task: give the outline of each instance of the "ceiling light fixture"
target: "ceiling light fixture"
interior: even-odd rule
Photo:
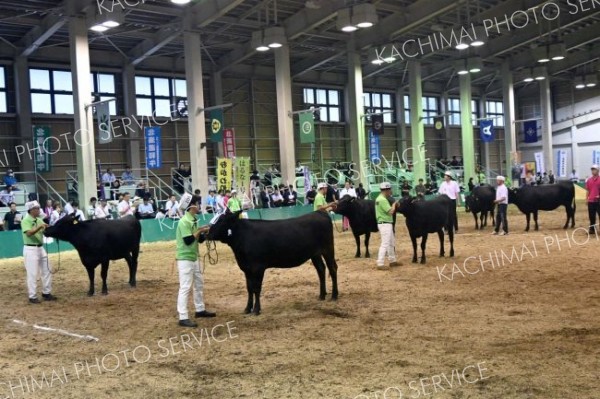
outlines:
[[[191,0],[171,0],[171,3],[179,5],[184,5],[190,3]]]
[[[585,76],[585,83],[586,87],[591,88],[596,86],[598,82],[597,75],[595,74],[589,74]]]
[[[263,30],[253,31],[252,36],[251,45],[255,50],[261,52],[268,51],[269,47],[264,43],[266,43],[264,39],[264,32]]]
[[[579,76],[575,78],[575,87],[578,89],[583,89],[587,86],[586,85],[584,81],[584,78],[581,76]]]
[[[362,3],[364,4],[359,4],[353,7],[352,12],[351,20],[352,24],[360,28],[368,28],[373,26],[378,21],[378,17],[375,5],[370,3]]]
[[[285,34],[285,31],[283,27],[273,26],[275,27],[269,27],[264,30],[264,43],[266,43],[268,47],[273,48],[279,48],[283,46],[287,41]]]
[[[481,71],[483,67],[483,64],[481,58],[477,57],[472,57],[467,60],[467,66],[470,73],[477,73]]]
[[[546,71],[545,67],[535,67],[533,70],[533,77],[537,80],[539,81],[547,79],[546,78]]]

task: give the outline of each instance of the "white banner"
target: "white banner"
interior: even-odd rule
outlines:
[[[543,174],[545,172],[545,168],[544,161],[543,152],[536,152],[534,154],[536,166],[536,172],[539,172]]]
[[[597,165],[600,164],[600,150],[593,150],[593,158],[592,163]]]
[[[565,150],[558,150],[558,158],[557,177],[567,177],[567,151]]]
[[[98,144],[104,144],[110,143],[113,141],[112,136],[110,118],[110,110],[108,101],[95,105],[96,112],[96,116],[98,121]]]

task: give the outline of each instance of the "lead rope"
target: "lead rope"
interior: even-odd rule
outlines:
[[[45,247],[46,255],[46,267],[50,273],[50,274],[54,275],[55,274],[60,270],[61,262],[61,257],[60,253],[59,240],[57,239],[56,241],[57,245],[58,261],[58,265],[53,271],[50,267],[49,259],[48,244],[47,242],[44,243]]]
[[[335,214],[330,214],[330,216],[332,220],[332,222],[335,227],[336,231],[340,234],[343,232],[343,229],[340,229],[338,226],[338,224],[335,219]]]
[[[206,264],[215,265],[218,263],[218,253],[216,247],[216,241],[207,240],[206,243],[207,251],[204,256],[203,259],[203,274],[206,269]],[[207,258],[208,258],[208,262],[207,263]]]

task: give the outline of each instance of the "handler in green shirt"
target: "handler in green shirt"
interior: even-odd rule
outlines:
[[[316,194],[313,206],[314,206],[314,211],[329,211],[336,202],[333,202],[328,204],[325,197],[328,187],[327,183],[318,183],[318,193]]]
[[[242,209],[242,205],[241,201],[237,196],[237,191],[232,189],[231,193],[231,197],[228,201],[227,203],[227,207],[231,212],[235,212],[243,210]]]
[[[42,297],[47,301],[55,301],[57,298],[51,294],[52,284],[52,276],[47,254],[43,246],[43,232],[47,225],[40,216],[40,204],[36,201],[30,201],[25,204],[27,214],[21,222],[24,246],[23,254],[25,267],[27,274],[27,281],[29,302],[33,304],[39,304],[40,300],[37,297],[37,279],[41,274],[42,286]]]
[[[385,257],[387,253],[391,268],[400,264],[396,262],[395,247],[395,238],[393,228],[393,215],[396,210],[396,202],[391,206],[388,199],[391,195],[391,183],[385,182],[380,184],[380,194],[375,201],[375,212],[378,225],[378,229],[381,235],[381,244],[379,250],[377,261],[377,265],[378,269],[385,269]]]
[[[196,311],[194,317],[216,317],[215,313],[206,310],[203,299],[203,278],[200,267],[198,243],[205,240],[204,232],[208,231],[208,227],[197,228],[197,215],[199,211],[198,203],[200,198],[187,193],[182,196],[180,203],[180,210],[185,212],[184,216],[178,222],[176,233],[176,244],[177,248],[176,257],[178,269],[180,285],[178,297],[177,307],[179,315],[179,325],[185,327],[197,327],[196,323],[191,321],[188,316],[188,301],[193,284],[194,290],[193,298]]]

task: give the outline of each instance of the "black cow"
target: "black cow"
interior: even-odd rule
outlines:
[[[567,230],[570,219],[572,229],[576,223],[574,219],[576,210],[575,197],[575,189],[573,183],[569,181],[562,181],[556,184],[533,186],[526,185],[518,189],[509,189],[509,203],[516,204],[520,211],[526,215],[527,225],[525,231],[529,231],[530,225],[530,216],[533,212],[536,232],[538,229],[538,210],[548,211],[553,210],[561,206],[565,206],[567,217],[566,223],[563,228]]]
[[[240,212],[222,214],[211,227],[207,236],[208,240],[220,241],[230,246],[240,268],[245,273],[248,295],[248,300],[245,313],[253,312],[256,316],[261,313],[260,294],[265,270],[272,267],[283,268],[290,268],[299,266],[310,259],[317,270],[320,283],[320,299],[324,300],[326,296],[326,288],[324,259],[332,281],[332,300],[338,299],[337,276],[337,265],[334,255],[333,225],[329,216],[326,212],[316,211],[293,219],[271,221],[239,219]]]
[[[476,229],[483,229],[487,224],[487,218],[489,212],[492,222],[492,226],[494,226],[495,192],[495,188],[487,185],[485,186],[480,186],[474,187],[473,191],[465,197],[465,210],[472,213],[475,219]],[[480,213],[480,217],[481,227],[479,227],[477,215]]]
[[[406,197],[401,199],[397,206],[397,212],[403,214],[406,218],[406,223],[413,246],[413,255],[412,262],[417,263],[417,238],[422,236],[421,247],[421,264],[426,263],[425,251],[428,234],[437,232],[440,240],[440,257],[445,256],[444,241],[444,227],[448,233],[450,244],[450,256],[454,257],[453,239],[454,241],[454,230],[452,213],[454,204],[447,195],[440,195],[431,200],[426,201],[412,197]]]
[[[73,213],[62,218],[53,226],[46,228],[44,235],[48,237],[53,237],[57,239],[70,242],[77,249],[80,259],[88,273],[90,284],[88,295],[93,296],[95,291],[94,280],[96,267],[101,264],[101,276],[103,281],[102,294],[108,294],[106,281],[110,260],[125,259],[128,265],[130,274],[129,283],[131,287],[136,287],[136,276],[141,233],[141,226],[139,221],[132,216],[116,220],[108,220],[100,219],[85,221],[80,221]]]
[[[371,200],[363,200],[347,195],[338,201],[334,209],[335,213],[342,215],[348,218],[356,243],[356,252],[355,257],[359,258],[361,256],[360,243],[360,236],[365,235],[364,243],[366,248],[365,253],[366,258],[370,258],[369,248],[368,248],[371,232],[378,232],[378,228],[375,211],[375,201]],[[396,217],[394,213],[393,222],[393,228],[395,229]]]

